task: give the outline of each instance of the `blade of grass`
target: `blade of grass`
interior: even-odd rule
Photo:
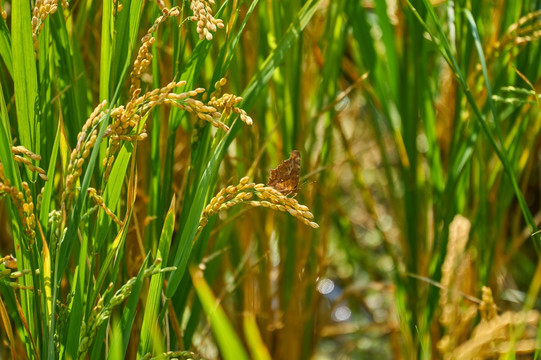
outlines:
[[[234,329],[230,323],[223,309],[218,303],[210,288],[204,278],[202,271],[192,266],[190,272],[194,287],[206,313],[224,359],[229,360],[245,360],[249,359],[243,346]]]
[[[199,324],[202,308],[201,303],[196,297],[190,309],[190,316],[184,330],[183,337],[184,346],[188,349],[191,345],[193,336]],[[177,297],[172,299],[172,301],[180,301],[174,304],[177,312],[186,307],[193,285],[189,276],[185,276],[182,282],[184,288],[187,289],[179,293]],[[220,262],[216,261],[206,263],[205,277],[208,283],[212,285],[220,270]],[[209,223],[205,226],[198,237],[199,241],[204,243],[205,246],[201,246],[201,248],[205,249],[212,229],[216,219],[216,215],[209,219]],[[220,231],[220,236],[215,245],[215,249],[223,249],[230,238],[226,235],[231,235],[231,232]],[[201,263],[204,255],[201,251],[195,258],[194,263]]]
[[[116,209],[120,200],[128,166],[134,150],[133,144],[128,142],[124,144],[116,157],[108,180],[105,186],[103,194],[104,203],[111,209]],[[100,213],[98,217],[98,222],[99,226],[96,246],[99,250],[106,244],[111,231],[112,221],[110,217],[104,213]]]
[[[84,316],[85,288],[84,278],[81,273],[81,267],[77,266],[74,272],[73,281],[70,287],[73,292],[73,298],[70,311],[69,321],[67,325],[67,332],[66,343],[64,349],[65,358],[70,358],[74,359],[77,358],[77,351],[79,346],[79,342],[82,320]],[[51,318],[51,328],[54,324]],[[52,311],[53,315],[54,311]]]
[[[1,297],[0,298],[0,320],[1,320],[10,345],[11,355],[12,353],[12,359],[14,360],[16,359],[15,352],[15,341],[12,330],[11,325],[8,314],[3,301]]]
[[[82,82],[79,78],[81,74],[76,73],[74,51],[71,45],[71,41],[64,17],[60,12],[56,12],[51,18],[51,33],[54,41],[57,61],[57,71],[51,75],[53,80],[62,91],[60,95],[62,106],[63,118],[70,119],[63,124],[66,128],[70,146],[76,144],[77,135],[84,123],[85,117],[89,107],[87,100],[86,94],[80,95]],[[41,121],[46,121],[46,118]]]
[[[195,196],[185,224],[181,233],[177,238],[179,241],[179,246],[176,251],[172,264],[177,268],[169,277],[168,283],[166,291],[166,295],[169,299],[174,295],[182,279],[188,265],[188,260],[190,256],[193,245],[193,241],[195,236],[201,214],[205,205],[205,200],[208,191],[211,187],[212,179],[216,176],[220,163],[225,151],[226,136],[218,145],[207,165],[202,177],[198,184]]]
[[[247,111],[252,107],[259,94],[264,88],[261,84],[267,84],[271,77],[274,71],[280,64],[283,60],[289,49],[298,38],[305,27],[316,11],[322,0],[308,0],[296,16],[286,32],[277,45],[275,50],[270,54],[260,67],[258,72],[252,78],[250,82],[246,87],[241,96],[244,100],[239,106]],[[237,124],[230,129],[235,133],[241,125]],[[234,135],[230,140],[233,141]]]
[[[0,21],[0,55],[10,75],[13,76],[13,65],[11,47],[11,38],[10,33],[5,22],[3,18]]]
[[[108,354],[108,359],[118,359],[125,358],[131,336],[132,329],[136,316],[138,303],[143,284],[145,270],[147,266],[150,257],[148,254],[141,267],[125,308],[124,309],[120,322],[116,324],[115,328],[112,333],[111,344],[111,348]],[[146,315],[146,310],[144,312]]]
[[[20,189],[22,188],[20,174],[13,158],[13,155],[11,151],[12,139],[9,120],[2,87],[0,87],[0,114],[1,118],[0,125],[0,162],[2,163],[5,175],[10,181],[12,185]]]
[[[25,1],[17,1],[12,4],[12,44],[13,66],[13,78],[14,86],[18,128],[21,144],[35,153],[39,153],[39,133],[37,133],[38,127],[35,122],[36,121],[34,109],[37,102],[38,93],[37,84],[37,73],[34,54],[32,36],[32,31],[29,14],[31,14],[30,3]]]
[[[112,56],[113,51],[114,29],[113,2],[109,0],[103,0],[103,9],[101,35],[100,60],[100,82],[99,99],[109,99],[111,90]]]
[[[151,351],[151,343],[152,337],[156,337],[160,332],[157,321],[160,306],[163,287],[164,273],[159,273],[152,277],[146,303],[141,329],[139,346],[138,351],[138,356],[141,357]],[[175,223],[175,196],[173,196],[169,210],[166,217],[160,238],[158,251],[156,257],[162,259],[160,266],[162,268],[166,266],[168,262],[169,251]]]
[[[248,314],[243,317],[243,323],[244,331],[246,335],[247,342],[253,359],[267,360],[271,360],[271,357],[267,349],[259,331],[255,317],[253,314]]]
[[[121,81],[123,64],[125,59],[131,59],[134,45],[137,41],[137,34],[139,27],[141,16],[141,12],[143,4],[143,0],[127,0],[122,3],[122,10],[118,12],[115,24],[115,32],[114,41],[115,41],[113,61],[112,65],[113,73],[113,78],[109,80],[111,84],[117,84]]]

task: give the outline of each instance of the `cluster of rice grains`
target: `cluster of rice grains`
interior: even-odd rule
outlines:
[[[213,215],[223,210],[226,210],[238,204],[244,203],[256,207],[267,207],[277,211],[287,212],[305,224],[313,228],[319,228],[318,224],[312,221],[314,216],[309,210],[307,206],[300,204],[295,199],[288,197],[272,187],[261,184],[250,183],[248,177],[243,177],[237,186],[229,186],[220,190],[217,195],[213,197],[202,213],[199,223],[198,234],[207,223],[209,218]],[[251,200],[255,196],[260,200]]]
[[[34,46],[34,50],[37,55],[39,45],[38,38],[39,34],[43,27],[45,19],[57,11],[58,4],[58,0],[36,0],[34,8],[32,14],[33,14],[32,21],[32,34]],[[69,9],[69,4],[67,0],[62,0],[61,3],[64,9]]]
[[[531,42],[538,40],[541,36],[541,25],[539,17],[541,16],[541,10],[537,10],[528,13],[510,26],[504,34],[502,40],[496,42],[494,48],[496,57],[501,55],[503,53],[514,49],[518,46],[523,46]],[[486,57],[490,59],[494,57]]]
[[[0,162],[0,197],[8,194],[18,212],[21,221],[24,234],[25,234],[31,245],[34,240],[36,235],[35,231],[36,225],[36,220],[34,212],[35,206],[29,184],[25,181],[21,182],[22,189],[20,192],[5,176],[3,165]],[[42,157],[21,146],[14,146],[11,148],[15,161],[27,167],[30,171],[35,172],[46,182],[47,178],[44,170],[37,166],[33,165],[31,161],[40,161]]]
[[[208,105],[216,108],[224,117],[228,117],[232,113],[238,114],[241,120],[248,125],[254,124],[252,120],[243,109],[236,107],[244,98],[237,96],[233,94],[224,93],[222,96],[218,97],[221,93],[222,87],[226,85],[227,81],[224,77],[215,83],[215,91],[211,94],[210,99],[208,102]],[[218,124],[211,124],[216,127],[222,128],[224,131],[228,131],[229,129],[226,125],[222,123]]]
[[[74,191],[75,185],[82,174],[84,162],[88,157],[96,142],[98,134],[97,125],[104,115],[103,109],[107,103],[104,101],[96,107],[77,136],[77,144],[71,153],[66,176],[65,184],[62,195],[62,207],[64,210],[68,208],[74,195]]]
[[[214,0],[192,0],[190,4],[190,8],[193,12],[193,16],[189,19],[197,23],[197,31],[201,40],[205,39],[210,40],[214,39],[212,33],[217,31],[217,28],[223,28],[224,24],[222,20],[214,18],[212,9],[210,5],[215,4]]]
[[[20,284],[14,280],[31,273],[31,269],[26,269],[18,270],[17,261],[12,255],[7,255],[0,258],[0,268],[3,268],[0,271],[0,282],[6,284],[12,288],[22,290],[32,290],[34,286],[27,286]],[[36,274],[40,273],[36,270]]]
[[[450,225],[447,252],[442,269],[440,300],[441,312],[440,323],[445,330],[445,334],[437,344],[439,350],[443,355],[443,359],[484,359],[497,358],[510,352],[518,354],[532,354],[540,345],[536,339],[540,316],[538,311],[534,310],[514,312],[509,310],[498,316],[497,307],[494,302],[491,289],[487,287],[482,287],[482,300],[476,305],[465,293],[473,291],[472,284],[468,284],[465,280],[471,278],[469,254],[465,251],[471,225],[469,220],[461,216],[457,215]],[[473,327],[474,321],[478,313],[481,319],[480,323]]]

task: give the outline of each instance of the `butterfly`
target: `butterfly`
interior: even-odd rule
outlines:
[[[276,169],[272,170],[267,185],[272,187],[285,195],[296,194],[298,190],[299,178],[301,159],[300,152],[296,150],[291,151],[289,159],[283,161]]]

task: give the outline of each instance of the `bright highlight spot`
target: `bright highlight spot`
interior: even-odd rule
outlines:
[[[324,295],[331,293],[334,289],[335,286],[333,281],[327,278],[323,278],[325,279],[320,280],[317,286],[317,291]]]
[[[343,305],[338,307],[334,310],[334,311],[332,316],[335,321],[343,321],[348,320],[351,316],[351,311],[349,307]]]

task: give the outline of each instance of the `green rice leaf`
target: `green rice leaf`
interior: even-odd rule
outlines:
[[[11,37],[8,29],[6,24],[4,20],[0,18],[0,55],[10,75],[13,76],[13,66],[11,44]]]
[[[38,93],[37,82],[37,74],[32,37],[32,30],[29,13],[31,15],[30,3],[26,1],[16,1],[12,3],[12,45],[13,67],[13,77],[18,128],[21,144],[35,153],[39,153],[39,128],[36,124],[35,109],[37,102]]]
[[[161,339],[163,335],[158,324],[158,315],[160,308],[164,277],[164,273],[159,273],[152,276],[146,304],[141,331],[138,352],[139,357],[143,356],[152,350],[151,343],[153,339]],[[167,265],[170,247],[174,229],[175,221],[175,196],[173,196],[169,210],[167,214],[160,238],[158,251],[155,257],[163,259],[159,267],[163,268]],[[158,348],[157,344],[154,344],[154,348]]]
[[[132,329],[137,313],[137,307],[143,284],[145,270],[147,267],[150,256],[148,254],[141,267],[126,305],[122,313],[122,318],[116,325],[112,333],[111,344],[111,348],[108,354],[108,359],[116,359],[125,358],[128,346],[131,336]],[[147,312],[145,308],[144,315]]]
[[[202,304],[204,310],[209,320],[212,330],[224,359],[229,360],[244,360],[249,358],[240,340],[237,336],[235,330],[230,323],[224,311],[204,278],[202,271],[192,266],[190,271],[195,290]]]

